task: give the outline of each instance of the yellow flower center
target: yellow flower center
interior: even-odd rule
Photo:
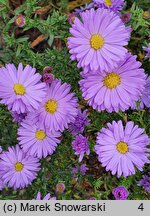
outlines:
[[[110,89],[116,88],[119,84],[120,86],[121,80],[121,79],[119,75],[120,74],[114,73],[113,72],[105,76],[103,82],[106,87]]]
[[[20,17],[16,19],[17,24],[19,24],[23,21],[22,20]]]
[[[38,130],[37,132],[36,130],[35,137],[39,140],[44,140],[46,136],[46,133],[42,130]]]
[[[144,18],[150,18],[150,11],[144,11],[143,14]]]
[[[18,172],[22,171],[22,170],[24,166],[21,162],[17,162],[15,165],[15,170]]]
[[[92,35],[92,36],[90,40],[90,44],[93,49],[97,50],[103,47],[104,43],[104,38],[99,34],[96,34]]]
[[[26,91],[24,86],[22,84],[18,83],[16,84],[15,84],[13,88],[16,95],[24,95]]]
[[[58,105],[57,101],[51,99],[47,101],[45,105],[45,107],[46,111],[52,114],[53,114],[57,111]]]
[[[111,6],[112,5],[112,1],[110,0],[105,0],[105,4],[108,6]]]
[[[62,192],[63,190],[62,186],[57,186],[57,190],[58,192]]]
[[[124,154],[128,152],[128,145],[124,142],[119,142],[117,145],[117,149],[119,153]]]

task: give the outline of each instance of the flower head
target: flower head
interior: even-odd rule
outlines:
[[[72,168],[72,173],[74,178],[77,178],[76,174],[79,172],[84,176],[86,173],[88,169],[89,171],[89,169],[86,164],[82,164],[81,166],[76,166]]]
[[[87,110],[84,110],[82,113],[81,109],[78,109],[78,115],[76,117],[75,121],[69,125],[69,131],[73,134],[71,135],[75,136],[80,133],[83,133],[84,129],[84,127],[89,125],[90,124],[90,120],[87,119]]]
[[[54,75],[53,74],[45,73],[43,75],[43,81],[47,84],[51,84],[52,83],[54,79]]]
[[[147,53],[145,57],[146,58],[150,58],[150,42],[148,46],[149,47],[143,47],[144,51],[148,52]]]
[[[18,145],[15,146],[17,147],[9,147],[7,151],[0,154],[0,177],[4,184],[8,184],[9,187],[13,187],[15,189],[20,189],[25,187],[32,183],[33,180],[37,177],[37,173],[40,169],[40,164],[38,159],[30,156],[26,154],[22,151]]]
[[[25,24],[25,17],[22,15],[18,15],[15,19],[14,21],[16,26],[21,27],[23,27]]]
[[[72,143],[72,147],[75,151],[75,154],[78,155],[79,155],[79,162],[81,162],[84,156],[84,152],[85,153],[88,155],[90,154],[90,150],[88,144],[88,139],[82,135],[80,134],[79,134]]]
[[[81,17],[82,21],[76,18],[70,30],[72,37],[68,37],[68,46],[70,50],[71,58],[73,60],[78,60],[78,67],[83,67],[88,66],[92,70],[99,70],[104,71],[102,70],[108,71],[115,68],[120,60],[124,60],[127,49],[122,46],[128,45],[128,41],[130,37],[130,33],[129,28],[126,27],[118,15],[106,9],[100,8],[95,11],[94,9],[88,10],[82,13],[81,12]]]
[[[60,141],[58,138],[62,135],[61,134],[60,132],[50,132],[44,125],[39,122],[38,118],[32,118],[32,114],[31,113],[31,117],[27,116],[27,117],[21,124],[21,125],[18,130],[18,137],[19,143],[23,149],[24,152],[28,153],[28,154],[39,158],[46,157],[53,154],[57,146]]]
[[[52,83],[54,79],[54,75],[52,74],[53,68],[49,66],[48,66],[44,68],[43,71],[44,75],[43,73],[43,81],[47,84],[51,84]]]
[[[149,19],[150,17],[150,11],[144,11],[143,13],[143,17],[146,19]]]
[[[47,86],[47,95],[41,105],[40,109],[36,112],[40,122],[44,124],[46,128],[47,128],[51,131],[59,131],[63,132],[65,128],[68,128],[68,124],[75,121],[75,117],[76,117],[78,111],[77,108],[78,104],[77,103],[77,98],[74,97],[74,93],[70,93],[70,85],[66,84],[67,83],[62,84],[60,80],[56,79],[55,79],[50,86]]]
[[[136,61],[136,56],[132,56],[128,52],[125,59],[119,63],[118,67],[117,67],[112,71],[107,72],[97,71],[93,71],[89,70],[86,74],[82,73],[83,79],[79,82],[84,99],[88,101],[88,104],[98,111],[107,110],[108,113],[113,111],[117,112],[120,110],[124,111],[128,109],[132,105],[134,101],[138,101],[139,97],[141,96],[144,89],[145,82],[145,77],[144,70],[140,68],[141,64],[140,62]]]
[[[148,175],[143,176],[143,177],[138,183],[138,185],[143,187],[144,189],[145,190],[150,193],[150,173],[148,173]]]
[[[72,168],[72,173],[75,174],[78,172],[78,167],[77,166]]]
[[[20,63],[17,70],[13,64],[7,64],[5,69],[5,67],[0,68],[0,93],[1,103],[7,105],[8,105],[8,109],[19,114],[22,113],[26,113],[34,111],[39,108],[41,102],[45,96],[46,94],[46,85],[40,81],[41,77],[41,75],[37,73],[35,74],[36,69],[28,65],[23,69],[23,65]]]
[[[101,8],[105,8],[115,12],[117,12],[123,9],[124,4],[124,0],[94,0],[92,1],[96,4],[94,5]]]
[[[131,13],[125,13],[127,14],[122,14],[121,18],[124,23],[126,23],[130,21],[131,17]]]
[[[58,183],[56,186],[56,192],[59,193],[63,193],[65,190],[65,185],[62,183]]]
[[[13,122],[15,122],[19,124],[24,120],[27,115],[27,113],[22,113],[18,114],[17,112],[10,111],[11,115],[13,118]]]
[[[123,186],[120,186],[116,187],[114,190],[113,188],[113,192],[112,192],[116,200],[126,200],[128,198],[129,194],[128,190]]]
[[[112,124],[108,123],[107,126],[109,128],[102,128],[100,132],[98,133],[97,140],[95,148],[96,153],[98,154],[98,158],[100,162],[101,162],[103,167],[106,167],[106,171],[111,171],[113,176],[117,173],[118,178],[122,175],[125,177],[135,174],[135,167],[141,171],[142,171],[145,164],[149,162],[148,158],[150,150],[146,147],[150,142],[150,140],[146,134],[144,134],[144,129],[139,128],[136,124],[136,127],[132,121],[126,123],[125,129],[123,126],[122,121],[118,121],[118,122],[113,121]]]
[[[89,171],[89,169],[86,164],[82,164],[80,167],[80,171],[82,175],[85,175],[87,171],[88,169]]]
[[[41,199],[41,193],[39,191],[37,194],[36,200],[52,200],[56,200],[56,197],[49,197],[51,196],[49,192],[43,199]]]

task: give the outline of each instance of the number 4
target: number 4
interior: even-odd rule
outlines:
[[[143,211],[144,210],[143,203],[141,203],[138,208],[139,210]]]

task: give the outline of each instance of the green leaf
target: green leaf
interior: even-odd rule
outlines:
[[[49,47],[50,46],[51,46],[54,40],[54,35],[51,34],[48,40]]]

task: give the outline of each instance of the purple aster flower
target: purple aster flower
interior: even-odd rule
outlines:
[[[119,186],[115,188],[115,190],[114,188],[112,192],[116,200],[126,200],[128,198],[129,194],[128,190],[123,186]]]
[[[139,182],[138,185],[143,187],[144,189],[145,190],[150,193],[150,172],[148,177],[148,175],[144,176],[143,177]]]
[[[87,119],[87,110],[84,110],[82,113],[81,109],[78,109],[78,115],[76,117],[75,122],[71,123],[69,126],[69,131],[73,134],[71,135],[75,136],[80,133],[80,134],[83,133],[84,129],[84,127],[89,125],[90,124],[90,120]]]
[[[19,145],[14,146],[16,147],[9,147],[7,151],[0,154],[0,177],[4,184],[8,184],[9,187],[13,187],[15,189],[20,189],[25,187],[32,183],[33,180],[37,177],[37,173],[40,169],[40,164],[38,159],[30,156],[26,154],[20,149]]]
[[[84,99],[88,101],[88,104],[98,111],[107,110],[108,113],[113,111],[117,112],[120,110],[124,111],[128,109],[133,103],[133,101],[137,101],[142,94],[146,82],[145,78],[146,76],[143,69],[139,68],[142,64],[136,60],[136,56],[132,56],[128,52],[125,59],[119,63],[118,67],[117,67],[111,71],[107,72],[101,71],[91,71],[90,69],[86,75],[83,71],[82,75],[84,78],[79,82]]]
[[[53,154],[57,146],[60,141],[59,136],[60,138],[61,134],[60,132],[50,132],[44,125],[39,122],[37,118],[26,118],[21,124],[20,128],[18,130],[18,136],[19,144],[23,149],[24,152],[29,154],[30,155],[37,157],[41,159],[43,156],[44,158],[46,157]]]
[[[73,60],[78,60],[78,68],[88,66],[92,70],[108,71],[112,69],[113,70],[117,65],[119,61],[124,59],[127,52],[127,48],[122,47],[128,44],[128,41],[130,37],[130,33],[128,27],[127,29],[119,16],[112,12],[106,9],[100,8],[95,11],[94,9],[88,10],[81,14],[82,22],[76,17],[74,23],[70,29],[72,36],[68,38],[68,46],[70,50],[71,58]]]
[[[89,168],[85,165],[87,164],[82,164],[80,167],[80,171],[82,175],[85,175],[88,169],[89,171]]]
[[[150,149],[146,148],[148,144],[149,146],[150,140],[146,134],[144,134],[144,129],[139,128],[137,124],[135,127],[132,121],[126,123],[125,129],[123,126],[122,121],[118,121],[118,122],[113,121],[112,124],[108,123],[107,126],[109,128],[102,128],[98,134],[96,143],[95,150],[98,155],[98,159],[102,164],[103,167],[106,167],[106,171],[111,171],[113,176],[117,173],[118,178],[122,175],[125,177],[135,174],[135,167],[141,171],[142,171],[145,164],[150,162],[148,159]]]
[[[88,139],[80,134],[79,134],[72,143],[72,147],[75,151],[75,154],[78,155],[79,155],[79,162],[81,162],[84,156],[84,152],[85,153],[88,155],[90,154],[90,150],[88,144]]]
[[[47,84],[51,84],[52,83],[54,79],[54,75],[52,74],[53,68],[49,66],[48,66],[44,68],[43,73],[44,71],[43,77],[43,81]]]
[[[95,197],[91,197],[87,200],[96,200],[96,198]]]
[[[64,192],[65,190],[65,185],[62,183],[58,183],[56,186],[56,193],[60,193],[60,194]]]
[[[45,73],[43,75],[43,81],[47,84],[51,84],[52,83],[54,79],[54,75],[53,74]]]
[[[150,42],[148,46],[149,47],[143,47],[144,51],[148,52],[146,53],[148,54],[144,57],[146,58],[150,58]]]
[[[49,193],[42,199],[41,197],[41,193],[39,191],[37,194],[36,200],[51,200],[56,200],[56,197],[51,197],[50,193]]]
[[[94,5],[101,8],[105,8],[115,12],[117,12],[123,9],[124,4],[124,0],[94,0],[92,1],[96,4]]]
[[[78,167],[77,166],[72,168],[72,173],[75,174],[78,172]]]
[[[136,103],[135,104],[135,101],[131,107],[133,109],[139,109],[137,110],[142,109],[143,109],[145,105],[147,108],[150,108],[150,76],[148,76],[146,80],[146,83],[145,88],[143,92],[140,100]]]
[[[125,23],[129,22],[131,18],[131,13],[125,13],[127,14],[122,14],[121,17],[122,21]]]
[[[0,98],[2,99],[0,103],[3,104],[8,105],[8,109],[18,113],[19,114],[21,113],[25,113],[33,111],[39,108],[41,102],[46,95],[46,84],[41,82],[40,83],[41,75],[37,73],[35,74],[36,69],[28,65],[23,69],[23,65],[20,63],[17,70],[13,64],[6,64],[6,68],[1,66],[0,71],[0,87],[1,85],[0,94]]]
[[[87,170],[89,170],[89,168],[85,165],[87,164],[83,164],[79,167],[77,166],[72,168],[72,171],[73,177],[77,179],[77,175],[75,175],[79,172],[84,176],[85,175]]]
[[[94,7],[95,3],[93,2],[89,4],[84,4],[86,5],[79,8],[75,9],[75,14],[80,15],[80,13],[85,12],[83,11],[89,10]]]
[[[25,17],[22,15],[18,15],[15,19],[14,21],[15,25],[19,27],[23,27],[25,24]]]
[[[10,111],[11,115],[13,118],[13,122],[19,123],[19,124],[24,120],[27,115],[26,113],[22,113],[18,114],[17,112]]]
[[[44,123],[45,127],[49,129],[51,131],[59,131],[63,132],[65,128],[68,128],[68,124],[75,121],[75,117],[77,116],[77,111],[78,113],[77,106],[78,106],[76,97],[74,97],[75,93],[70,93],[71,88],[69,87],[71,86],[65,83],[63,85],[60,80],[56,79],[55,79],[50,86],[47,86],[47,95],[42,103],[40,108],[37,112],[38,117],[41,124]]]

